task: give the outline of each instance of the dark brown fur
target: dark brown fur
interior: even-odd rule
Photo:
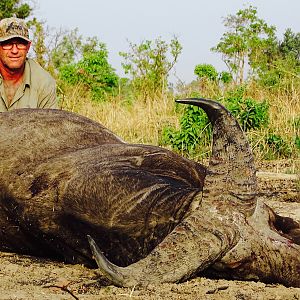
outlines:
[[[0,151],[1,155],[0,186],[0,250],[59,258],[69,262],[77,262],[94,265],[86,236],[92,235],[113,262],[123,265],[127,265],[147,255],[179,222],[188,209],[195,194],[201,191],[205,174],[205,167],[183,158],[169,151],[157,147],[127,144],[101,125],[83,117],[63,111],[53,110],[36,110],[24,109],[0,114]]]
[[[93,254],[100,269],[114,284],[123,286],[146,285],[150,283],[176,282],[188,279],[200,272],[207,272],[217,276],[241,279],[254,279],[300,287],[300,225],[294,220],[276,215],[272,210],[258,199],[254,160],[248,143],[238,123],[226,109],[215,101],[203,99],[189,99],[180,102],[200,106],[205,110],[213,125],[212,156],[208,168],[160,147],[127,144],[103,126],[88,119],[68,112],[55,110],[34,110],[26,109],[0,114],[0,250],[57,258],[73,263],[83,263],[89,266],[94,266]]]

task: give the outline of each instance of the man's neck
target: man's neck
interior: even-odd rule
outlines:
[[[24,74],[25,64],[21,67],[23,68],[15,69],[10,69],[5,66],[4,65],[0,63],[0,72],[4,81],[17,82],[18,82],[22,79]]]

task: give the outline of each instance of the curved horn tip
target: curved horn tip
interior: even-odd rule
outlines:
[[[116,285],[121,287],[124,286],[124,279],[123,275],[118,272],[119,267],[110,262],[104,255],[97,245],[93,238],[89,235],[87,235],[87,237],[93,256],[97,263],[98,267],[102,273]]]
[[[202,107],[203,106],[208,106],[213,109],[224,109],[223,105],[222,105],[217,101],[211,99],[201,98],[185,98],[181,99],[177,99],[174,101],[178,103],[194,105]]]
[[[209,119],[213,125],[217,119],[223,115],[231,116],[229,117],[232,118],[231,113],[220,103],[214,100],[202,98],[187,98],[185,99],[180,99],[174,100],[178,103],[194,105],[199,107],[203,109],[206,113]]]

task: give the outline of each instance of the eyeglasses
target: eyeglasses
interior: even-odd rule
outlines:
[[[27,49],[28,43],[24,42],[10,42],[8,43],[1,43],[1,45],[2,49],[7,50],[11,50],[13,47],[13,45],[16,45],[17,49],[22,50],[23,50]]]

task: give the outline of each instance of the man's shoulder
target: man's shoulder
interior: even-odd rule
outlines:
[[[37,82],[40,84],[44,83],[51,84],[55,84],[55,79],[51,76],[49,72],[48,72],[38,63],[35,60],[31,59],[27,59],[27,63],[29,64],[30,70],[31,83],[36,82]]]

